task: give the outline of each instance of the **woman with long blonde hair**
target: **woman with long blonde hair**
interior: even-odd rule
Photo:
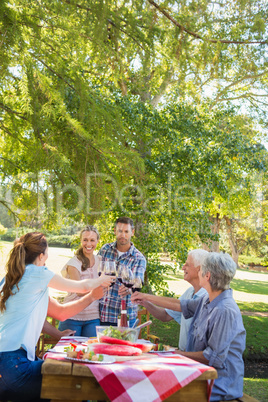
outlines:
[[[100,237],[97,228],[91,225],[88,225],[82,229],[80,235],[80,247],[76,252],[74,257],[72,258],[66,263],[61,272],[64,277],[79,281],[83,279],[90,279],[98,277],[98,270],[101,257],[94,254]],[[74,330],[77,336],[81,336],[92,337],[96,336],[96,326],[100,325],[99,312],[99,301],[96,300],[82,311],[66,320],[59,323],[59,330],[63,331],[69,329]],[[80,299],[81,295],[76,293],[69,293],[64,299],[64,303]]]
[[[4,285],[0,289],[0,399],[4,399],[20,401],[39,401],[41,388],[41,366],[43,362],[35,358],[35,347],[41,332],[48,311],[49,303],[48,287],[64,291],[86,293],[99,286],[108,287],[114,278],[103,275],[98,278],[75,281],[64,278],[48,270],[45,264],[48,257],[48,246],[45,236],[37,231],[22,236],[14,245],[9,257]]]

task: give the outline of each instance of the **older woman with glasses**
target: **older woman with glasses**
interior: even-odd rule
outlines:
[[[236,265],[232,259],[228,254],[211,252],[205,260],[199,272],[200,285],[207,290],[208,295],[196,300],[181,300],[145,294],[135,293],[132,296],[132,301],[138,303],[143,300],[149,301],[159,306],[179,311],[181,311],[186,319],[192,317],[193,319],[189,332],[186,350],[185,352],[178,350],[179,355],[180,354],[216,368],[218,375],[212,390],[211,401],[227,401],[243,397],[243,377],[244,373],[243,352],[245,348],[246,333],[244,327],[240,311],[236,303],[233,298],[232,291],[229,286],[236,272]]]

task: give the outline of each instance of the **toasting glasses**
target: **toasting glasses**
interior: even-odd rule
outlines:
[[[115,282],[117,274],[117,270],[115,261],[107,260],[103,260],[99,265],[98,272],[99,277],[103,272],[106,275],[114,276],[115,278],[114,282],[112,283],[108,289],[107,294],[108,298],[110,295],[109,290],[111,286],[113,286]]]

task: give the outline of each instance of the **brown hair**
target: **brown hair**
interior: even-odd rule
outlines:
[[[118,223],[129,224],[130,224],[132,231],[134,228],[134,223],[132,219],[128,217],[119,217],[115,222],[115,227],[116,227]]]
[[[22,277],[24,273],[26,265],[33,263],[40,254],[45,252],[48,245],[45,237],[42,233],[38,232],[30,232],[20,237],[19,239],[15,240],[13,249],[10,252],[9,258],[6,266],[7,268],[7,272],[5,278],[5,283],[0,293],[1,296],[0,301],[0,311],[3,312],[6,308],[6,302],[9,297],[15,293],[12,293],[12,289],[16,284],[18,291],[19,289],[18,284]]]
[[[82,271],[84,271],[90,266],[90,262],[88,258],[84,255],[83,251],[83,247],[81,246],[76,252],[75,254],[77,257],[82,263]],[[86,225],[88,226],[84,227],[80,233],[80,242],[82,239],[82,235],[83,233],[88,231],[89,232],[91,231],[97,234],[97,240],[101,239],[98,231],[97,228],[91,225]]]

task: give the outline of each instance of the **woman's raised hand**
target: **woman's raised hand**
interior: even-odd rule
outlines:
[[[113,276],[112,276],[102,273],[100,277],[97,280],[100,286],[107,287],[108,287],[115,281],[115,277]]]
[[[102,286],[100,286],[94,289],[90,292],[92,297],[94,300],[98,300],[102,298],[106,293],[107,289]]]

